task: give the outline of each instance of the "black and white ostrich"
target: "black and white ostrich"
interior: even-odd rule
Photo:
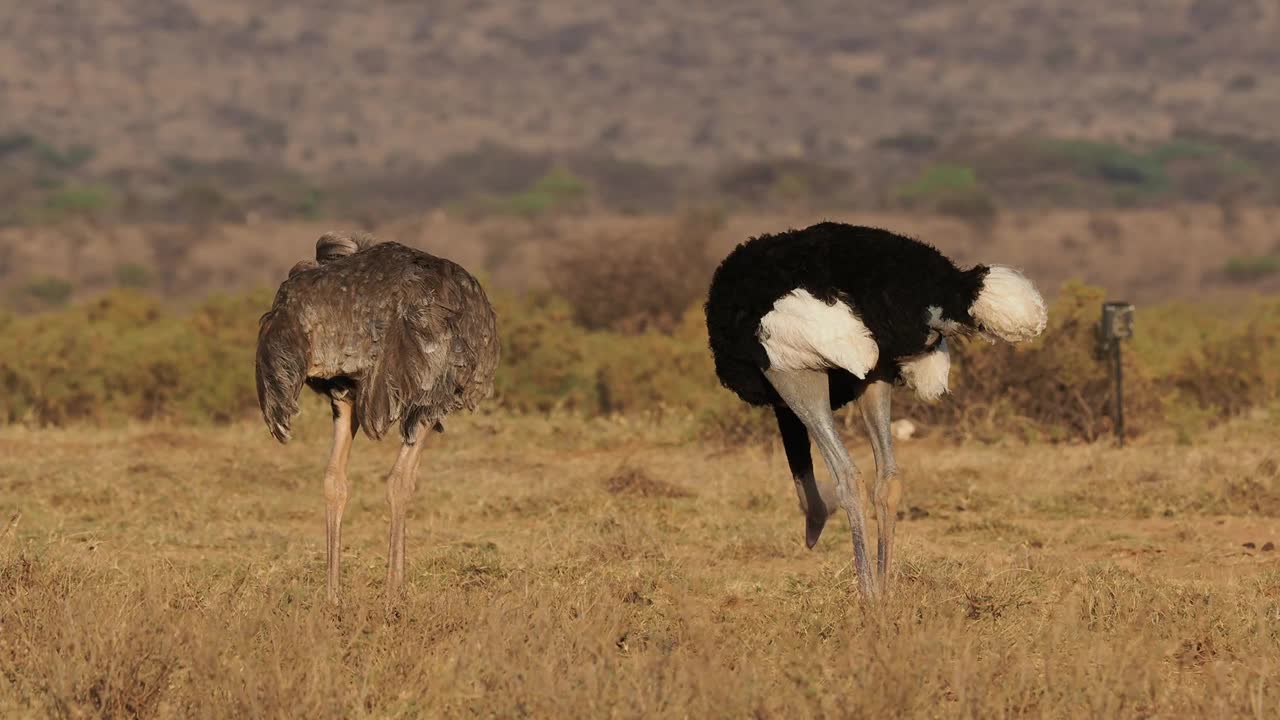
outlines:
[[[458,264],[396,243],[374,243],[371,237],[329,233],[319,239],[315,261],[298,262],[278,291],[271,309],[261,318],[256,359],[256,383],[260,406],[270,431],[281,442],[287,442],[303,384],[330,400],[334,423],[333,449],[324,477],[326,506],[327,586],[329,600],[337,602],[340,577],[341,523],[348,494],[346,467],[354,434],[362,427],[369,438],[378,439],[398,423],[403,445],[387,481],[391,514],[387,585],[389,595],[403,583],[405,518],[427,429],[443,432],[442,418],[456,410],[471,409],[491,393],[499,356],[495,314],[480,284]]]
[[[705,308],[710,344],[720,382],[747,403],[773,407],[806,522],[806,544],[812,549],[836,505],[844,509],[851,525],[855,567],[863,596],[872,599],[887,582],[892,556],[897,507],[901,493],[890,430],[890,395],[893,384],[905,384],[930,401],[947,393],[949,365],[947,339],[972,334],[1015,343],[1033,338],[1043,331],[1047,317],[1044,301],[1028,279],[1012,267],[978,265],[965,271],[928,244],[880,229],[825,222],[804,229],[757,237],[740,245],[727,256],[714,274]],[[873,572],[867,558],[865,520],[867,489],[838,436],[832,410],[857,400],[871,440],[878,473],[871,494],[878,526],[878,570]],[[813,436],[835,482],[834,490],[815,479],[809,442]]]

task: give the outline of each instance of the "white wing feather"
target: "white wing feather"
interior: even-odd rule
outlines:
[[[843,368],[859,378],[864,378],[877,363],[879,349],[869,330],[847,304],[838,301],[829,305],[802,289],[797,289],[777,300],[771,311],[761,319],[758,336],[769,357],[771,368],[782,371],[809,369]]]
[[[915,390],[918,397],[926,401],[934,401],[948,393],[950,359],[946,342],[943,338],[934,349],[900,362],[901,374],[907,385]]]

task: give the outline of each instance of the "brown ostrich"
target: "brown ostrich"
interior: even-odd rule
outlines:
[[[405,517],[427,431],[443,432],[443,420],[450,412],[473,408],[491,393],[500,351],[495,314],[480,284],[458,264],[394,242],[376,243],[370,236],[328,233],[317,241],[316,260],[296,264],[278,291],[271,309],[261,317],[255,367],[258,401],[272,436],[287,443],[303,385],[330,399],[334,424],[333,448],[324,477],[326,508],[327,590],[330,601],[337,602],[340,579],[341,522],[348,495],[346,469],[353,437],[360,428],[373,440],[379,439],[398,422],[403,446],[387,479],[391,515],[387,581],[388,597],[400,588],[404,577]]]

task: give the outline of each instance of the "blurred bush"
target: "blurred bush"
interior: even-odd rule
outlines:
[[[1019,138],[977,143],[971,148],[955,148],[951,151],[964,159],[984,178],[987,189],[1004,204],[1055,207],[1087,205],[1120,207],[1161,205],[1173,202],[1215,202],[1224,197],[1262,199],[1267,197],[1267,169],[1257,158],[1266,157],[1265,148],[1258,152],[1233,141],[1185,134],[1158,144],[1130,145],[1069,138]]]
[[[940,164],[928,167],[915,179],[898,188],[895,194],[897,202],[909,208],[935,212],[956,217],[979,225],[988,224],[994,220],[998,212],[995,200],[991,194],[979,181],[973,168],[956,165]]]
[[[476,205],[479,210],[495,214],[534,218],[554,212],[580,208],[587,197],[588,187],[584,181],[564,168],[557,167],[552,169],[524,190],[505,196],[482,198]]]
[[[549,271],[554,291],[568,301],[574,322],[591,330],[610,329],[623,332],[670,331],[689,307],[699,301],[708,287],[715,263],[709,252],[710,241],[725,222],[725,215],[717,209],[689,209],[680,214],[671,230],[654,237],[595,238],[572,249],[557,259]]]
[[[1233,257],[1228,259],[1224,266],[1223,271],[1227,278],[1236,282],[1248,282],[1260,279],[1274,274],[1280,270],[1280,257],[1267,255],[1262,256]]]
[[[71,184],[63,186],[49,193],[42,204],[24,209],[24,219],[31,223],[58,223],[79,218],[92,219],[101,218],[113,210],[117,203],[115,195],[111,188],[102,184],[92,183],[90,184]]]
[[[62,277],[46,276],[33,279],[20,288],[17,306],[28,309],[43,309],[59,307],[66,304],[74,290],[72,283]]]
[[[750,162],[730,166],[716,174],[712,180],[715,190],[732,204],[754,209],[764,206],[780,207],[848,205],[852,198],[849,193],[854,178],[853,173],[846,169],[799,159],[775,159]]]
[[[264,292],[237,298],[215,298],[181,316],[167,310],[156,300],[133,291],[118,290],[82,305],[59,312],[10,318],[0,341],[0,383],[5,391],[2,411],[4,419],[42,425],[84,421],[97,422],[127,418],[148,419],[164,418],[191,421],[225,421],[248,416],[256,407],[252,362],[257,317],[270,300]]]
[[[148,289],[154,284],[154,275],[147,267],[137,263],[125,263],[116,267],[114,274],[116,283],[119,287],[135,289]]]
[[[125,419],[224,422],[257,416],[252,366],[258,316],[270,305],[270,292],[213,298],[196,307],[177,311],[142,293],[121,288],[84,304],[40,314],[0,316],[0,419],[36,425],[109,422]],[[496,380],[496,406],[512,412],[537,413],[566,411],[589,415],[620,413],[676,413],[695,417],[702,437],[732,443],[774,436],[774,421],[768,409],[747,407],[716,383],[698,297],[686,303],[682,313],[638,331],[586,326],[577,319],[574,304],[550,292],[517,296],[495,291],[492,298],[499,316],[504,358]],[[1104,292],[1074,283],[1063,288],[1051,309],[1049,327],[1039,339],[1024,346],[990,345],[975,339],[953,347],[952,396],[928,405],[905,391],[895,394],[895,414],[957,439],[988,441],[1011,437],[1052,441],[1095,440],[1110,433],[1111,382],[1106,367],[1095,354],[1094,329]],[[1234,307],[1229,314],[1210,306],[1171,305],[1142,308],[1139,331],[1125,354],[1127,421],[1133,435],[1163,428],[1184,432],[1280,399],[1280,300],[1268,299]]]

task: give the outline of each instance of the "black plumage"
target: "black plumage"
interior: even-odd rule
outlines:
[[[805,540],[810,548],[817,542],[830,514],[841,507],[849,520],[856,574],[863,597],[872,598],[888,585],[901,484],[893,452],[891,428],[891,388],[899,382],[913,386],[920,396],[930,400],[946,393],[950,365],[946,339],[974,333],[1011,342],[1029,340],[1043,331],[1047,317],[1042,297],[1026,277],[1012,267],[979,265],[962,270],[931,245],[881,229],[825,222],[807,228],[754,238],[733,249],[714,273],[705,308],[709,342],[720,382],[748,403],[773,407],[805,522]],[[868,486],[842,444],[832,410],[856,400],[866,425],[876,462],[875,481]],[[815,477],[809,442],[817,443],[834,483]],[[875,561],[868,555],[867,510],[873,511],[877,524]]]
[[[878,364],[864,380],[838,368],[829,370],[832,406],[837,408],[857,398],[865,384],[878,380],[897,382],[900,378],[899,360],[927,351],[935,338],[927,322],[931,305],[942,309],[942,317],[968,328],[976,328],[969,312],[988,270],[983,264],[963,271],[932,245],[882,229],[825,222],[807,228],[759,236],[741,244],[724,259],[713,276],[705,308],[710,345],[720,383],[753,405],[777,405],[782,401],[762,373],[770,363],[758,336],[759,323],[778,299],[799,288],[827,303],[840,302],[849,306],[870,331],[880,349]]]

